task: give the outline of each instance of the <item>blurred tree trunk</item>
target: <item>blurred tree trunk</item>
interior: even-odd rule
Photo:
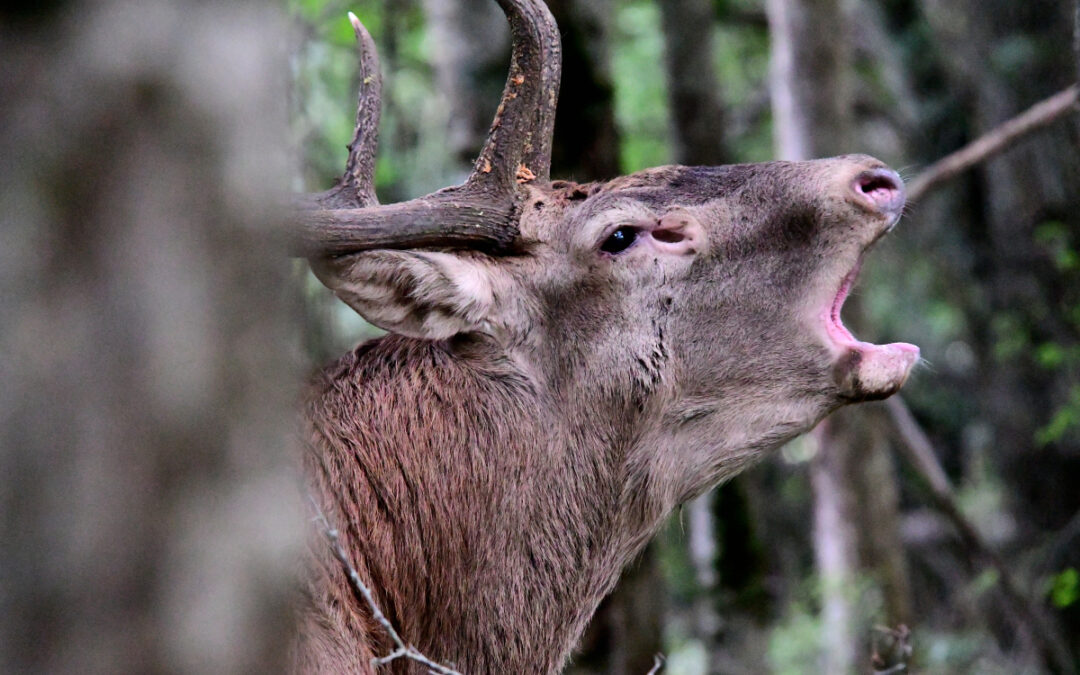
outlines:
[[[449,150],[460,163],[463,174],[469,170],[486,136],[496,109],[509,65],[509,33],[504,16],[496,3],[489,0],[463,0],[451,2],[444,0],[424,0],[423,4],[428,24],[428,39],[431,43],[437,88],[447,107]]]
[[[38,14],[0,23],[0,207],[0,408],[0,470],[5,482],[0,510],[0,671],[11,673],[280,673],[291,634],[292,577],[302,536],[302,518],[291,468],[292,399],[297,375],[285,280],[288,267],[273,204],[285,191],[283,87],[288,67],[277,47],[283,34],[281,17],[246,2],[223,6],[156,0],[149,2],[55,2],[35,7]]]
[[[767,0],[766,7],[770,25],[771,45],[771,93],[774,115],[774,133],[778,157],[797,160],[834,154],[851,145],[854,137],[853,101],[854,91],[851,42],[847,33],[850,22],[847,0]]]
[[[837,412],[814,432],[820,447],[809,468],[814,507],[814,548],[822,589],[823,672],[840,673],[864,672],[869,664],[868,617],[860,615],[861,584],[871,580],[881,584],[886,600],[884,620],[893,623],[910,621],[907,572],[897,529],[898,502],[894,471],[879,432],[862,410],[848,409]],[[772,39],[771,89],[777,155],[783,159],[804,159],[850,152],[857,146],[852,28],[855,6],[846,0],[769,0],[766,4]],[[848,317],[858,313],[858,302],[849,302]]]
[[[713,60],[713,33],[716,28],[711,0],[666,0],[659,3],[665,39],[665,67],[674,139],[674,156],[677,163],[689,165],[717,165],[726,163],[728,154],[725,149],[724,118]]]

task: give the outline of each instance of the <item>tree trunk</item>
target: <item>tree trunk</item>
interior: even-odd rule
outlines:
[[[3,558],[0,569],[0,671],[46,673],[240,673],[281,671],[291,632],[292,577],[304,526],[291,467],[292,401],[297,375],[286,289],[287,266],[273,204],[285,191],[284,59],[276,47],[284,32],[281,17],[248,3],[202,6],[159,0],[147,3],[42,3],[34,22],[5,24],[0,40],[0,126],[7,130],[0,143],[0,357],[0,472],[6,481],[0,515]]]
[[[846,29],[850,22],[847,15],[846,0],[767,0],[766,6],[771,30],[771,79],[770,89],[774,114],[774,133],[778,157],[791,160],[805,159],[836,153],[851,145],[854,133],[851,49]]]
[[[837,429],[834,419],[822,423],[814,433],[819,443],[819,453],[810,464],[810,479],[813,498],[813,541],[821,595],[821,673],[853,673],[858,660],[856,546],[857,534],[851,517],[856,507],[856,498],[844,472],[848,452],[852,451],[842,430]]]

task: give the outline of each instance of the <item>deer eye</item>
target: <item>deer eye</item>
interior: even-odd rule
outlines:
[[[638,230],[631,226],[622,226],[610,234],[600,247],[602,251],[611,254],[617,254],[622,252],[629,248],[636,241],[638,234]]]

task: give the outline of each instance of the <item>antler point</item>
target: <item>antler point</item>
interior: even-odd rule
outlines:
[[[349,20],[355,31],[359,34],[363,28],[362,24],[357,16],[350,10],[347,14]]]

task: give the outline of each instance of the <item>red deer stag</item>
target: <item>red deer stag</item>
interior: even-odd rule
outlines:
[[[405,203],[378,205],[372,179],[380,94],[373,42],[357,21],[362,87],[346,173],[332,190],[300,199],[298,246],[326,287],[389,335],[366,343],[320,372],[306,400],[306,465],[313,497],[339,531],[346,555],[402,637],[431,658],[469,674],[558,672],[599,602],[671,509],[732,476],[843,404],[886,397],[900,389],[919,353],[907,343],[878,346],[856,340],[841,323],[840,310],[865,250],[898,222],[904,201],[901,179],[880,162],[867,156],[715,167],[664,166],[593,185],[549,180],[550,152],[560,68],[558,29],[542,0],[498,0],[510,23],[513,45],[509,76],[490,133],[466,182]],[[373,672],[372,658],[390,652],[391,644],[324,543],[314,550],[295,665],[302,672]],[[386,667],[397,672],[427,672],[401,658]]]

